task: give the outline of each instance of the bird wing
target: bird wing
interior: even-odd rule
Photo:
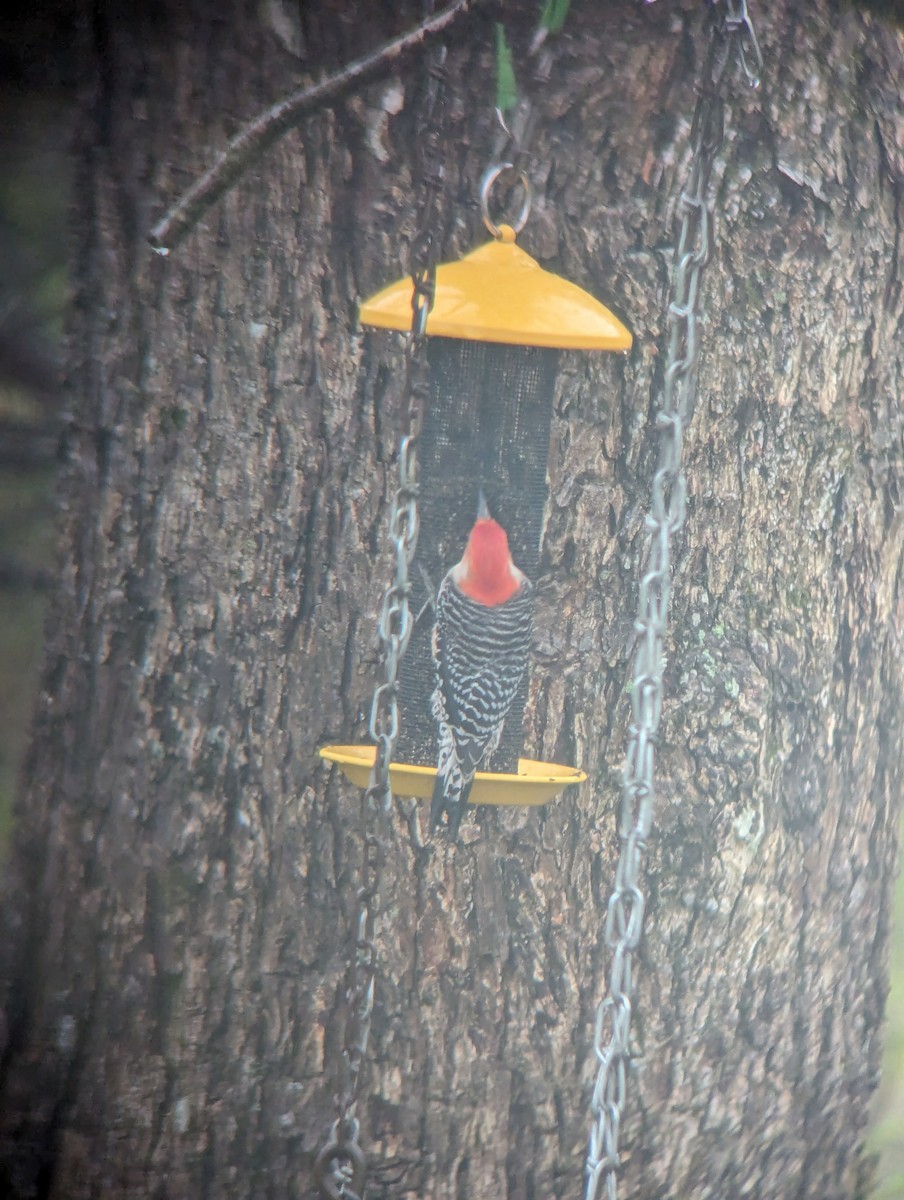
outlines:
[[[526,669],[532,630],[533,589],[526,577],[517,592],[508,600],[497,606],[485,606],[465,595],[455,584],[450,572],[443,580],[437,600],[437,617],[433,638],[433,648],[437,674],[437,688],[434,694],[434,715],[450,727],[463,773],[473,773],[498,743],[504,719],[516,694]]]

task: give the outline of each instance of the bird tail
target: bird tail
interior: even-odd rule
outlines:
[[[473,773],[469,778],[464,778],[458,764],[454,764],[453,768],[446,772],[438,769],[435,781],[431,804],[430,828],[431,833],[444,824],[447,836],[452,840],[457,840],[459,827],[467,807],[470,793],[473,785]]]

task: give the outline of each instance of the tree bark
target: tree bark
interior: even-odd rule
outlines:
[[[417,61],[309,120],[270,153],[168,260],[148,253],[146,231],[245,120],[274,100],[416,22],[420,5],[195,3],[190,15],[163,0],[155,6],[84,6],[68,363],[72,412],[61,491],[63,561],[15,844],[6,873],[0,1191],[16,1200],[313,1197],[311,1165],[333,1119],[349,935],[362,848],[359,794],[316,757],[323,742],[361,740],[376,673],[374,621],[390,563],[384,538],[403,408],[399,346],[355,328],[355,302],[397,274],[417,221],[415,158],[421,78]],[[623,1130],[623,1196],[851,1200],[868,1187],[862,1142],[878,1068],[902,774],[904,235],[904,51],[899,31],[846,3],[778,1],[753,12],[768,65],[759,94],[738,81],[716,175],[717,253],[706,275],[701,400],[685,442],[689,519],[677,540],[656,820],[647,860],[648,903],[632,1029],[636,1047]],[[397,798],[386,823],[374,1022],[359,1114],[375,1197],[573,1197],[582,1193],[595,1007],[604,989],[603,921],[618,848],[614,823],[629,707],[625,694],[655,448],[651,417],[662,381],[668,269],[703,44],[700,5],[574,4],[538,104],[531,170],[537,196],[524,248],[627,314],[637,339],[631,355],[568,355],[557,394],[525,751],[587,769],[589,781],[540,810],[477,810],[457,845],[428,839],[424,804]],[[473,195],[493,144],[492,26],[479,9],[450,39],[444,257],[483,240]],[[520,62],[536,8],[520,0],[504,8]]]

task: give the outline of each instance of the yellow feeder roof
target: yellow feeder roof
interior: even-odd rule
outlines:
[[[521,758],[518,763],[518,774],[476,772],[469,800],[472,804],[515,805],[536,806],[547,802],[569,785],[583,782],[588,776],[576,768]],[[351,782],[360,787],[368,787],[377,749],[371,745],[329,745],[319,751],[320,757],[337,765]],[[390,769],[390,785],[395,794],[424,799],[432,798],[436,768],[392,762]]]
[[[435,303],[426,321],[427,335],[500,343],[579,350],[629,350],[632,344],[632,335],[613,313],[580,287],[542,268],[532,257],[515,245],[515,230],[503,224],[500,239],[484,244],[459,261],[438,265]],[[406,332],[411,328],[413,284],[408,277],[393,283],[363,303],[359,312],[361,324]]]

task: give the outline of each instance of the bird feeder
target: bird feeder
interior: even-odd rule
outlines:
[[[505,168],[495,168],[483,182],[484,220],[495,238],[457,261],[437,266],[434,302],[426,323],[431,395],[424,414],[418,446],[420,527],[414,583],[423,583],[411,601],[415,612],[430,598],[426,580],[435,589],[450,566],[460,558],[475,516],[479,488],[484,492],[491,513],[506,529],[514,562],[535,582],[537,578],[555,383],[560,350],[627,351],[633,344],[630,332],[607,308],[578,286],[544,269],[516,244],[516,229],[490,221],[485,203],[490,186]],[[400,672],[400,732],[391,773],[392,789],[402,795],[430,796],[435,774],[438,738],[429,700],[435,685],[431,646],[432,614],[428,612],[415,626]],[[526,676],[506,719],[503,737],[487,771],[477,773],[469,801],[473,804],[543,804],[568,785],[587,778],[579,769],[522,758],[523,714],[529,680]],[[364,326],[407,332],[411,325],[413,282],[405,277],[361,304],[360,321]],[[356,782],[366,785],[375,750],[371,747],[333,746],[320,751]],[[530,199],[527,180],[520,176],[526,199],[517,230],[525,221]]]

